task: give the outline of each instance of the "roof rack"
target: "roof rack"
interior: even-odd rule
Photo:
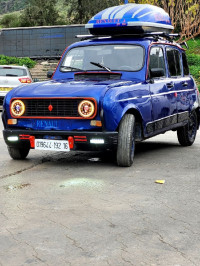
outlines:
[[[159,38],[160,40],[159,36],[160,37],[164,38],[171,42],[174,42],[172,41],[180,36],[180,34],[175,33],[171,33],[167,34],[169,33],[159,32],[151,32],[149,33],[145,33],[144,36],[146,35],[147,36],[151,36],[158,40]]]
[[[124,34],[106,35],[94,35],[90,34],[86,35],[76,35],[76,38],[81,38],[81,40],[94,39],[94,38],[111,37],[123,37],[121,36],[128,37],[137,37],[142,38],[147,37],[151,37],[157,40],[161,39],[159,38],[164,38],[171,42],[174,42],[172,41],[180,36],[180,35],[176,33],[169,34],[164,32],[149,32],[149,33],[131,34]]]
[[[110,37],[112,36],[104,35],[95,35],[89,34],[87,35],[78,35],[74,36],[77,38],[81,38],[81,40],[94,39],[94,38],[105,37]]]

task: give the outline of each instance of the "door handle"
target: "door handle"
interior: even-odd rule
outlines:
[[[175,83],[171,82],[166,84],[167,88],[170,88],[174,87],[174,84]]]
[[[186,82],[182,82],[182,86],[185,87],[189,86],[188,85],[188,83]]]

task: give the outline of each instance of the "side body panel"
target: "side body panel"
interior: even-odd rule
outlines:
[[[152,101],[152,122],[148,123],[147,128],[147,135],[149,136],[156,135],[162,132],[182,126],[187,123],[189,115],[192,109],[198,108],[198,97],[193,78],[190,76],[184,76],[183,72],[182,63],[181,59],[181,76],[171,77],[169,71],[166,52],[166,48],[170,47],[178,50],[181,56],[182,49],[177,46],[166,43],[165,46],[163,43],[162,45],[165,52],[166,77],[160,78],[154,78],[152,83],[150,81],[150,90]],[[148,67],[147,72],[148,74]]]
[[[161,130],[166,127],[170,125],[174,125],[177,121],[176,116],[177,112],[177,108],[176,99],[174,91],[174,87],[173,85],[169,88],[167,84],[172,82],[167,79],[168,78],[165,78],[161,79],[155,79],[153,84],[150,84],[150,88],[152,103],[152,108],[153,124],[149,123],[147,127],[147,132],[148,134]]]
[[[152,119],[152,106],[150,94],[149,89],[149,84],[144,82],[141,83],[122,88],[120,90],[116,90],[115,88],[108,90],[104,98],[103,105],[104,114],[105,126],[107,130],[117,130],[120,122],[123,116],[127,112],[134,112],[135,109],[140,115],[142,119],[143,128],[145,131],[146,126]],[[112,121],[112,123],[109,122]]]

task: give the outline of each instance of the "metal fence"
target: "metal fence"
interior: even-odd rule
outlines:
[[[51,26],[18,28],[6,29],[2,29],[0,32],[0,54],[11,56],[19,57],[42,58],[59,58],[66,46],[78,41],[75,35],[82,34],[88,34],[88,30],[85,29],[84,25],[71,25],[69,26]]]

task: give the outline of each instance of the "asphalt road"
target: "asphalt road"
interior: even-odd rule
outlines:
[[[200,132],[193,146],[184,148],[178,145],[176,133],[171,132],[148,140],[137,145],[134,165],[129,168],[118,168],[109,154],[96,152],[76,152],[64,153],[31,151],[27,159],[23,161],[15,161],[9,158],[2,136],[0,132],[0,253],[0,265],[60,265],[87,265],[114,265],[146,265],[181,266],[200,265],[200,165],[199,161],[200,153]],[[165,184],[157,184],[154,180],[165,180]]]

